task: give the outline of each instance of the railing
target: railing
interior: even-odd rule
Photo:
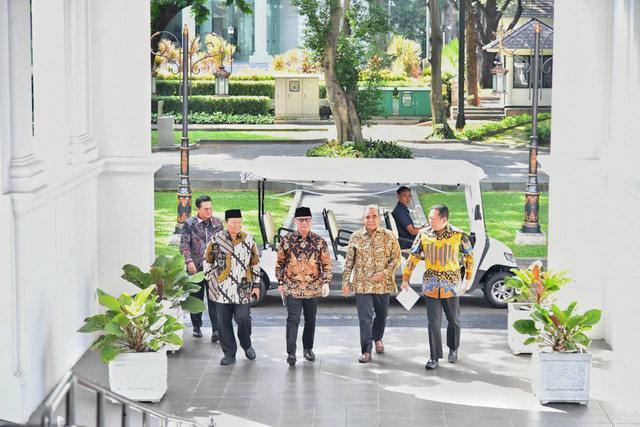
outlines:
[[[96,397],[96,411],[95,426],[100,427],[105,427],[106,422],[105,415],[105,403],[107,399],[122,406],[121,417],[121,426],[126,427],[130,425],[131,416],[135,410],[140,413],[142,426],[148,427],[150,420],[157,420],[158,424],[163,427],[174,426],[179,427],[183,426],[192,427],[215,427],[215,423],[212,417],[209,418],[209,424],[203,424],[191,419],[167,415],[121,396],[107,389],[81,377],[69,370],[44,403],[44,413],[41,419],[41,427],[61,426],[76,426],[76,398],[77,386],[94,393]],[[58,417],[54,420],[52,419],[59,405],[66,397],[66,409],[64,418]]]

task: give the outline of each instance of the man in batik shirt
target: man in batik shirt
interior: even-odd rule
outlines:
[[[449,210],[445,205],[439,204],[432,207],[429,214],[429,226],[420,231],[411,249],[411,253],[404,271],[402,289],[407,288],[412,271],[419,262],[424,252],[426,270],[423,277],[422,289],[424,293],[427,312],[430,354],[430,358],[425,366],[426,370],[438,368],[438,359],[443,357],[441,332],[442,312],[444,310],[448,323],[447,330],[447,345],[449,349],[448,359],[449,363],[457,363],[460,338],[459,297],[467,290],[467,283],[472,279],[473,259],[473,252],[469,238],[463,231],[448,224]],[[462,282],[459,259],[460,252],[462,252],[465,270],[465,280]]]
[[[315,361],[313,349],[318,297],[327,297],[332,274],[331,269],[332,265],[331,258],[326,241],[318,235],[310,231],[312,220],[311,210],[307,207],[298,207],[295,212],[295,221],[297,230],[284,236],[280,241],[275,272],[279,284],[278,289],[285,299],[288,314],[286,326],[286,340],[287,362],[290,366],[294,366],[296,362],[296,343],[301,313],[304,312],[304,326],[302,338],[304,358],[309,361]]]
[[[351,290],[355,291],[357,310],[359,319],[361,350],[360,363],[370,362],[373,342],[375,342],[377,354],[381,354],[385,352],[382,340],[387,320],[390,294],[397,291],[395,280],[395,272],[400,263],[401,254],[398,242],[392,232],[379,226],[380,216],[378,206],[370,205],[364,209],[363,216],[364,227],[351,235],[347,249],[343,273],[343,295],[348,296]]]
[[[237,347],[233,329],[232,318],[236,321],[238,328],[237,334],[240,344],[249,360],[255,360],[256,354],[251,343],[251,321],[250,312],[251,294],[255,294],[259,299],[260,269],[256,243],[251,236],[242,231],[242,219],[240,210],[226,210],[225,215],[225,224],[227,229],[219,232],[212,239],[206,251],[204,267],[205,277],[208,281],[210,298],[216,302],[221,347],[224,354],[220,364],[227,365],[235,363],[235,358]]]
[[[223,226],[222,221],[218,218],[213,216],[212,199],[208,196],[201,196],[196,199],[195,206],[196,204],[197,215],[191,217],[184,221],[180,247],[180,253],[185,257],[185,265],[189,274],[193,275],[203,270],[203,261],[206,249],[213,235],[222,230]],[[208,314],[212,325],[212,332],[211,341],[216,342],[219,340],[218,321],[215,302],[208,298],[208,293],[204,293],[207,286],[206,279],[199,283],[200,287],[200,291],[190,294],[203,301],[205,295],[207,295]],[[202,337],[201,328],[203,324],[202,319],[202,313],[191,313],[190,316],[193,327],[193,333],[194,337]]]

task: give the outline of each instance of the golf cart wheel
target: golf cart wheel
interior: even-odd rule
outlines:
[[[251,298],[251,306],[254,307],[262,303],[266,297],[269,281],[268,277],[265,272],[261,272],[260,278],[261,278],[259,286],[260,294],[258,299]]]
[[[511,276],[511,274],[506,272],[496,272],[491,275],[485,284],[483,290],[485,297],[489,304],[496,308],[506,308],[507,306],[506,300],[514,295],[515,289],[505,286],[505,278]]]

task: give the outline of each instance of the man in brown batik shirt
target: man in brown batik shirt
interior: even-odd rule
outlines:
[[[304,327],[302,339],[305,359],[309,361],[315,360],[313,348],[318,297],[329,295],[329,285],[331,278],[331,258],[326,241],[321,237],[310,231],[312,219],[311,210],[307,207],[298,207],[295,212],[296,231],[288,234],[280,240],[276,266],[276,277],[279,283],[278,289],[285,299],[287,308],[286,339],[287,363],[293,367],[296,362],[296,341],[301,312],[304,312]]]

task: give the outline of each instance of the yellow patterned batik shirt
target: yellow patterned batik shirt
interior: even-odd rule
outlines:
[[[378,227],[371,235],[363,228],[353,233],[350,238],[346,253],[343,275],[343,287],[350,287],[353,292],[364,294],[379,294],[396,292],[395,272],[399,265],[401,256],[398,242],[391,231]],[[371,278],[376,272],[383,272],[384,280],[375,283]],[[350,279],[353,271],[353,281],[350,285]]]
[[[437,233],[430,227],[422,228],[413,244],[407,264],[404,269],[403,280],[408,282],[412,272],[424,253],[426,270],[423,277],[422,290],[426,296],[434,298],[448,298],[462,295],[464,291],[461,286],[461,278],[459,257],[461,252],[464,260],[466,280],[470,280],[472,276],[473,262],[473,250],[468,236],[461,230],[448,224],[442,232]]]

